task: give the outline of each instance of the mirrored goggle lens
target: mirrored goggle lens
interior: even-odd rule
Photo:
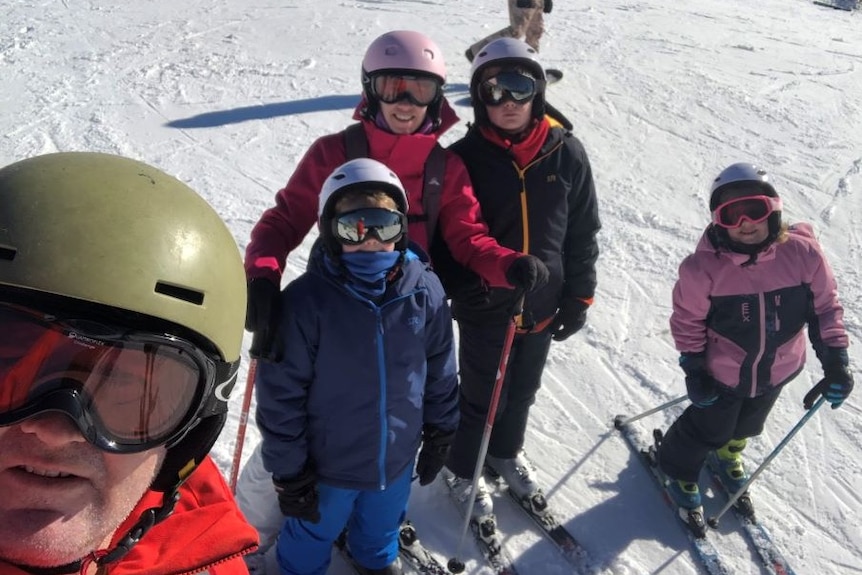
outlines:
[[[139,451],[161,445],[179,433],[190,421],[198,405],[208,378],[214,377],[213,363],[190,343],[171,336],[123,331],[107,325],[86,320],[60,319],[37,311],[8,304],[0,304],[0,426],[12,424],[46,411],[62,411],[74,419],[83,436],[102,449],[119,452]]]
[[[532,78],[516,72],[502,72],[481,83],[479,87],[479,97],[484,104],[490,106],[497,106],[508,100],[518,103],[523,103],[532,99],[536,93],[536,81]]]
[[[751,196],[733,199],[718,206],[713,213],[713,222],[722,227],[731,229],[740,227],[745,220],[755,223],[764,222],[775,210],[781,210],[781,200],[777,198],[762,196]]]
[[[438,98],[441,86],[439,81],[430,77],[397,75],[378,75],[373,78],[372,85],[373,92],[377,98],[386,103],[392,104],[406,99],[417,106],[429,106]]]
[[[335,217],[333,223],[333,232],[341,243],[349,245],[357,245],[362,243],[370,237],[374,237],[383,243],[396,242],[402,237],[407,225],[407,217],[397,211],[381,208],[365,208],[340,214]]]

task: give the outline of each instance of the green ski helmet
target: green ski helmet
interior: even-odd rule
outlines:
[[[174,506],[167,501],[212,448],[226,420],[228,399],[237,376],[246,305],[246,280],[238,248],[228,228],[206,201],[180,181],[146,164],[113,155],[77,152],[42,155],[0,168],[0,301],[43,308],[48,311],[72,309],[100,317],[112,317],[125,327],[183,338],[205,354],[210,367],[181,429],[164,444],[167,449],[166,459],[151,488],[166,493],[165,508]]]

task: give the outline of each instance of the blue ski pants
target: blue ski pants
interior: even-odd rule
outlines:
[[[412,464],[383,490],[355,490],[338,488],[322,484],[318,484],[320,521],[313,523],[291,517],[286,519],[277,540],[277,558],[281,575],[325,575],[331,560],[332,544],[347,526],[347,545],[353,556],[359,564],[370,569],[380,569],[392,563],[397,558],[399,528],[406,515],[413,469]]]

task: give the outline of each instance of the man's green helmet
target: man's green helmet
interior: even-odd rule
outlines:
[[[218,372],[200,399],[201,408],[186,435],[168,446],[168,454],[152,488],[172,493],[211,450],[226,420],[228,396],[234,384],[239,363],[246,306],[246,280],[238,247],[228,228],[209,204],[185,184],[153,167],[133,160],[107,154],[74,152],[50,154],[27,159],[0,169],[0,296],[61,307],[68,305],[105,311],[138,329],[160,330],[188,340],[219,363]]]
[[[239,359],[245,313],[246,283],[239,250],[228,228],[204,199],[180,181],[144,163],[108,154],[72,152],[45,155],[17,162],[0,170],[0,286],[15,287],[131,311],[176,324],[206,339],[226,362]]]

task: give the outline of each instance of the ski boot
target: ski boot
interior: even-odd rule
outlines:
[[[743,465],[741,454],[747,444],[747,439],[732,439],[721,448],[708,454],[708,464],[729,495],[733,496],[744,488],[749,476]],[[734,502],[734,507],[745,517],[754,518],[754,509],[747,490]]]
[[[500,477],[507,485],[510,491],[515,495],[515,499],[536,515],[541,515],[547,511],[548,506],[544,494],[535,480],[533,468],[521,451],[515,458],[499,458],[491,456],[486,456],[486,468],[492,476]]]
[[[485,477],[479,477],[479,482],[476,488],[475,498],[473,502],[473,509],[470,514],[472,520],[481,525],[488,518],[492,519],[496,526],[496,521],[494,518],[494,502],[491,498],[491,493],[485,483]],[[472,495],[472,481],[464,477],[453,477],[450,482],[452,493],[456,500],[461,502],[466,509],[467,503],[467,499]]]
[[[374,569],[362,568],[363,575],[403,575],[400,558],[396,558],[394,562],[382,568]]]
[[[679,516],[696,538],[702,538],[706,536],[706,524],[700,491],[697,483],[674,479],[665,474],[660,465],[658,455],[663,438],[663,432],[656,428],[653,432],[654,444],[650,446],[647,456],[649,463],[657,469],[659,473],[664,479],[664,484],[668,495],[677,507]]]

